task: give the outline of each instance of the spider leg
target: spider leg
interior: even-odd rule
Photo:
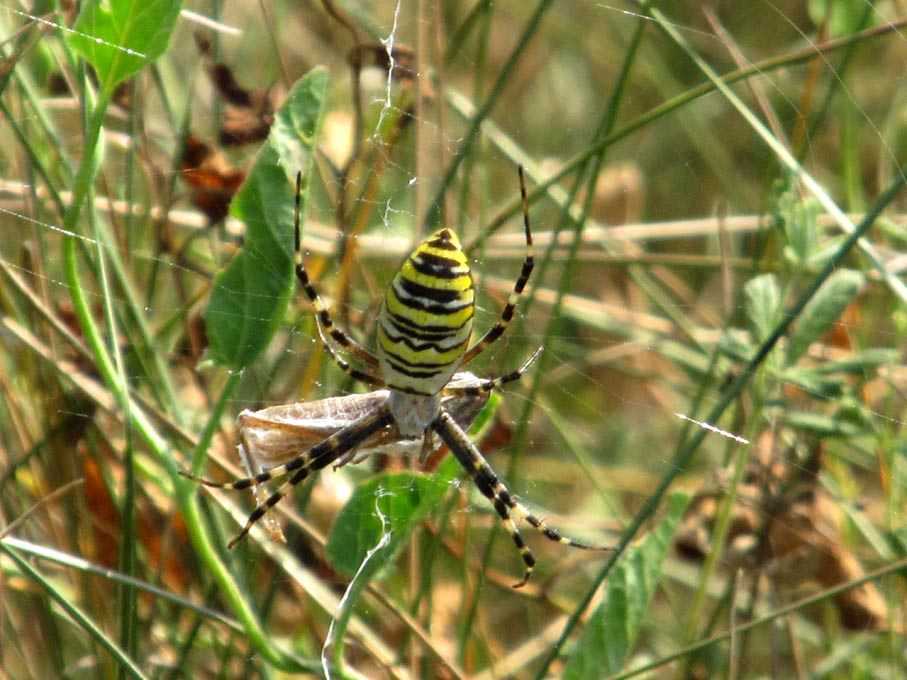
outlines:
[[[462,466],[470,475],[482,494],[491,501],[521,555],[525,568],[523,579],[515,584],[513,588],[520,588],[528,582],[534,569],[536,561],[530,549],[526,544],[510,513],[515,504],[511,496],[484,458],[468,437],[443,409],[431,426],[454,454]]]
[[[379,364],[377,358],[340,328],[334,325],[330,312],[324,304],[310,280],[304,265],[301,246],[300,225],[300,209],[302,174],[297,173],[294,219],[295,257],[295,272],[300,285],[315,309],[316,328],[323,345],[328,354],[341,369],[355,379],[370,385],[383,386],[383,381],[369,373],[352,368],[349,363],[337,354],[331,340],[372,369],[377,368]]]
[[[368,456],[361,453],[356,446],[337,458],[332,468],[336,471],[336,470],[348,464],[355,464],[365,459]]]
[[[499,388],[501,385],[519,380],[542,353],[544,348],[540,347],[528,357],[518,369],[497,378],[480,380],[478,384],[470,385],[461,387],[445,388],[442,393],[446,396],[468,396],[475,397],[492,391]]]
[[[241,428],[239,434],[241,443],[237,447],[240,458],[246,471],[250,476],[258,473],[265,469],[255,460],[250,452],[255,450],[249,446],[245,435],[245,431]],[[273,541],[286,544],[286,538],[279,523],[273,515],[269,515],[264,518],[265,527],[270,536]],[[263,502],[267,496],[267,491],[266,487],[256,484],[253,488],[253,494],[256,504]]]
[[[375,433],[393,423],[393,417],[387,407],[383,406],[377,412],[363,417],[337,432],[289,462],[254,476],[225,483],[215,482],[181,471],[181,474],[207,486],[240,490],[278,478],[287,477],[270,496],[258,504],[250,514],[243,528],[227,545],[231,548],[246,535],[255,523],[259,520],[286,495],[288,487],[295,486],[305,479],[312,471],[322,469],[349,451],[354,449]]]
[[[462,361],[464,365],[473,359],[499,338],[505,331],[512,319],[516,306],[534,268],[534,250],[529,217],[528,202],[523,169],[520,165],[518,169],[522,201],[524,225],[527,251],[519,276],[497,323],[472,347],[466,351]]]
[[[434,439],[430,429],[426,429],[423,435],[419,458],[419,465],[423,467],[434,449]]]
[[[548,526],[545,521],[534,515],[514,497],[500,480],[477,448],[449,414],[443,410],[431,425],[471,477],[482,494],[491,501],[522,557],[525,567],[523,579],[512,587],[519,588],[527,583],[534,569],[536,561],[530,549],[526,544],[511,514],[524,517],[531,526],[539,531],[548,539],[562,544],[589,550],[607,550],[611,548],[590,545],[564,536],[557,530]]]

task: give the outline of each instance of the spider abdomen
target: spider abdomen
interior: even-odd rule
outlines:
[[[378,355],[383,379],[391,389],[418,395],[435,395],[446,385],[460,364],[470,338],[474,313],[474,288],[467,259],[454,232],[445,228],[433,233],[416,248],[393,278],[382,305],[378,321]]]

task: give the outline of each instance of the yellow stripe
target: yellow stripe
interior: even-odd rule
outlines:
[[[458,266],[463,266],[467,264],[467,259],[464,253],[460,250],[449,250],[432,247],[427,244],[434,237],[430,237],[413,252],[416,254],[423,252],[458,261]],[[458,240],[456,243],[459,249]]]
[[[458,312],[448,315],[442,315],[434,314],[428,311],[415,309],[400,301],[391,286],[386,293],[385,304],[390,312],[406,319],[416,326],[445,326],[453,328],[460,326],[470,319],[474,312],[474,306],[470,304]],[[470,291],[464,295],[468,298],[462,302],[472,302],[474,298],[474,292]]]
[[[435,366],[439,364],[449,365],[457,361],[464,351],[464,345],[459,345],[441,353],[435,349],[431,348],[416,352],[402,342],[393,342],[387,335],[383,327],[379,324],[378,329],[380,346],[387,352],[394,354],[412,367],[417,368],[419,364],[432,364],[432,366],[425,366],[426,370],[433,368],[444,368],[444,366]]]
[[[466,274],[450,279],[446,279],[417,272],[409,258],[404,264],[398,274],[410,281],[429,287],[441,290],[448,290],[465,291],[471,289],[473,284],[470,274]]]

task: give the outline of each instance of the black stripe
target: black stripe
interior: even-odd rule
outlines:
[[[417,369],[443,369],[448,367],[457,361],[437,362],[412,362],[405,359],[399,355],[383,347],[382,348],[384,353],[387,358],[391,359],[395,362],[399,362],[406,366]],[[441,371],[435,371],[433,375],[437,373]]]
[[[437,342],[431,342],[417,343],[413,342],[409,334],[398,336],[391,335],[383,326],[379,326],[380,330],[391,343],[397,344],[402,343],[415,352],[421,352],[427,350],[434,350],[440,353],[450,351],[467,343],[469,339],[468,336],[461,341],[448,346],[444,346]]]
[[[474,306],[474,302],[471,300],[465,303],[451,307],[447,307],[439,304],[427,304],[415,299],[406,299],[402,298],[398,295],[392,286],[387,294],[393,294],[396,300],[403,306],[419,311],[424,311],[437,316],[450,316],[461,312],[465,309],[470,308]]]
[[[421,259],[425,265],[438,269],[448,269],[462,266],[466,264],[455,258],[450,258],[428,252],[417,250],[412,254],[411,259]]]
[[[435,240],[428,241],[426,245],[430,247],[442,250],[455,251],[459,250],[459,248],[449,240],[441,239],[433,239]]]
[[[494,502],[496,497],[495,490],[499,482],[498,478],[469,440],[464,441],[465,437],[450,415],[443,409],[432,425],[432,429],[438,434],[454,455],[460,464],[470,475],[473,481],[483,495]],[[478,467],[474,464],[479,463]]]
[[[545,536],[551,540],[561,542],[564,538],[561,533],[557,530],[543,525],[542,531]],[[571,540],[571,545],[576,545],[572,542]]]
[[[355,423],[349,426],[347,431],[342,430],[337,434],[338,438],[335,446],[321,455],[315,455],[312,460],[311,469],[315,470],[324,468],[336,460],[339,454],[350,451],[377,432],[393,422],[393,416],[387,411],[365,428],[357,428]]]
[[[457,337],[461,334],[461,329],[454,329],[441,333],[422,333],[413,327],[397,323],[394,319],[389,317],[379,324],[387,335],[405,336],[411,343],[431,343],[440,346],[445,342]],[[466,335],[467,337],[471,334],[467,331]]]
[[[398,365],[388,359],[388,362],[394,370],[408,377],[418,379],[435,377],[443,372],[442,370],[432,371],[414,371]]]
[[[339,344],[345,347],[350,345],[350,340],[342,330],[334,328],[330,333],[331,337]]]
[[[448,303],[458,300],[465,291],[449,290],[428,286],[412,281],[404,276],[399,276],[398,280],[405,292],[412,296],[425,298],[440,303]]]
[[[442,409],[430,428],[437,433],[455,456],[460,464],[471,476],[476,486],[492,503],[502,520],[510,520],[510,515],[507,501],[513,499],[500,482],[479,451],[447,412]],[[522,580],[513,586],[516,588],[523,587],[534,570],[535,560],[515,524],[508,527],[512,539],[519,550],[526,568]]]
[[[415,341],[432,342],[439,342],[454,336],[458,335],[458,329],[451,329],[445,332],[427,333],[422,333],[417,331],[417,327],[400,324],[393,318],[389,316],[387,320],[391,327],[398,333],[406,336]]]
[[[384,310],[390,319],[400,330],[412,335],[420,333],[424,336],[435,333],[446,335],[461,329],[472,321],[473,314],[470,314],[468,318],[462,323],[456,326],[424,325],[418,325],[406,318],[392,312],[385,306]]]
[[[407,386],[403,386],[389,385],[388,387],[391,389],[408,394],[423,396],[432,396],[436,393],[430,392],[426,392],[415,389]]]
[[[485,337],[481,339],[480,344],[483,346],[487,346],[496,340],[502,335],[505,330],[505,326],[501,324],[498,324],[489,331]]]
[[[525,283],[529,278],[533,270],[534,266],[534,257],[530,255],[526,257],[521,268],[519,279],[523,280],[523,286]]]
[[[291,485],[303,480],[304,476],[294,482],[299,473],[321,469],[332,463],[342,454],[351,450],[363,442],[375,433],[393,422],[393,417],[389,411],[385,411],[377,417],[366,416],[343,429],[324,441],[310,449],[307,459],[309,465],[290,479]],[[368,421],[374,417],[374,421]]]
[[[430,276],[442,279],[454,279],[464,275],[468,275],[469,271],[456,271],[465,265],[456,260],[428,253],[422,253],[416,252],[410,259],[410,263],[417,272],[427,276]]]

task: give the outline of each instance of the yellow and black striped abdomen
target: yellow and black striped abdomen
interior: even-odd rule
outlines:
[[[474,310],[474,289],[467,259],[454,232],[445,228],[434,233],[422,242],[406,260],[391,282],[382,305],[378,322],[378,352],[383,378],[390,388],[416,394],[433,395],[443,388],[457,369],[470,339]]]

